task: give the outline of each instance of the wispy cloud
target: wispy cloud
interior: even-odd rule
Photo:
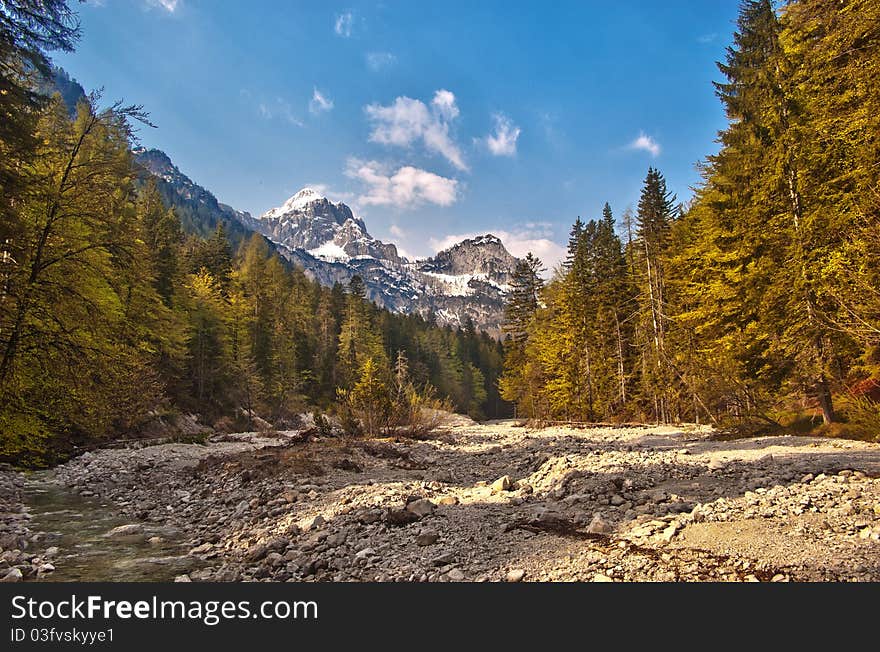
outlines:
[[[364,109],[373,126],[373,130],[370,135],[370,140],[381,144],[408,147],[420,140],[428,151],[442,155],[453,165],[460,170],[468,170],[460,150],[449,134],[450,124],[459,114],[455,96],[451,91],[441,89],[436,92],[430,106],[419,100],[403,96],[397,98],[389,105],[370,104]]]
[[[304,123],[297,116],[288,102],[278,96],[274,101],[262,101],[258,103],[257,109],[261,117],[267,120],[280,119],[296,126],[302,127]]]
[[[389,52],[369,52],[365,54],[365,61],[368,69],[374,72],[378,72],[392,65],[396,62],[396,56]]]
[[[485,143],[491,153],[495,156],[515,156],[517,151],[517,142],[522,130],[513,123],[511,119],[502,113],[497,113],[493,115],[494,127],[494,132],[480,140]]]
[[[396,224],[390,225],[389,231],[394,237],[401,238],[406,238],[406,232]]]
[[[717,38],[719,34],[712,32],[714,33],[709,33],[701,35],[697,37],[697,42],[703,44],[708,44],[714,42]]]
[[[447,178],[428,171],[410,166],[404,166],[394,170],[376,161],[367,161],[351,158],[347,163],[345,173],[348,177],[359,181],[365,185],[365,192],[358,197],[359,204],[390,206],[402,208],[428,203],[444,206],[452,205],[458,198],[458,180]]]
[[[550,239],[549,225],[545,223],[527,223],[516,226],[511,229],[491,229],[478,232],[459,234],[452,234],[439,238],[429,238],[429,244],[436,252],[447,248],[465,239],[483,235],[489,232],[500,238],[505,247],[515,256],[521,258],[530,252],[541,260],[545,269],[545,276],[549,276],[554,268],[563,260],[566,254],[566,249],[556,242]]]
[[[656,141],[656,140],[642,132],[637,138],[629,144],[629,149],[648,151],[653,157],[657,157],[661,151],[661,146]]]
[[[173,14],[181,7],[183,3],[182,0],[145,0],[147,6],[161,9]]]
[[[334,101],[315,87],[313,90],[313,95],[309,105],[309,111],[314,115],[329,111],[334,108]]]
[[[339,37],[347,38],[351,36],[353,23],[353,14],[350,10],[341,14],[336,15],[334,25],[334,31]]]

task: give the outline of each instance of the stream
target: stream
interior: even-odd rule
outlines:
[[[113,581],[171,581],[177,576],[198,566],[198,559],[187,555],[187,548],[178,531],[160,526],[146,526],[143,533],[125,536],[106,536],[111,529],[133,522],[124,517],[113,504],[93,498],[84,497],[51,481],[49,472],[36,472],[28,475],[24,500],[32,517],[29,526],[32,531],[42,533],[42,547],[58,546],[59,554],[52,560],[57,570],[40,576],[38,581],[85,581],[90,582]],[[161,540],[147,541],[158,536]]]

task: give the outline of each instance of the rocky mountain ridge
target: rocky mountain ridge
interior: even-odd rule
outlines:
[[[506,250],[501,240],[491,234],[464,240],[428,259],[410,260],[400,256],[395,245],[383,242],[370,235],[364,222],[344,203],[332,201],[310,188],[304,188],[278,206],[255,218],[246,213],[237,212],[239,222],[270,239],[284,257],[302,267],[307,275],[323,284],[348,283],[355,274],[364,280],[368,298],[387,309],[403,313],[430,316],[445,325],[460,326],[471,320],[476,328],[498,335],[502,324],[504,299],[517,259]]]

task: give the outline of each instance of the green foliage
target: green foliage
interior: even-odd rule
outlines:
[[[350,390],[340,389],[339,394],[343,410],[346,414],[344,421],[348,423],[355,422],[359,425],[358,431],[369,437],[377,436],[387,431],[392,410],[391,395],[389,388],[384,378],[383,370],[374,362],[372,358],[368,357],[364,361],[360,369],[358,378]]]
[[[842,412],[845,418],[848,436],[868,441],[880,442],[880,404],[864,396],[847,395],[842,398]]]
[[[852,399],[849,388],[880,376],[880,146],[880,55],[880,5],[869,0],[791,0],[777,12],[770,0],[744,0],[732,44],[719,68],[725,79],[714,86],[731,122],[719,135],[720,151],[702,164],[703,182],[688,209],[677,208],[660,172],[649,168],[635,217],[624,215],[627,241],[622,247],[606,214],[599,222],[574,223],[565,264],[544,290],[537,309],[512,296],[510,311],[511,344],[501,385],[506,397],[517,402],[521,414],[537,418],[581,420],[631,418],[660,421],[709,420],[741,432],[795,426],[782,415],[801,414],[835,432],[839,402],[848,433],[866,432],[876,427],[876,405],[869,398]]]

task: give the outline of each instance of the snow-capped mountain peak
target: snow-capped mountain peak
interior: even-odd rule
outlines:
[[[246,223],[277,244],[282,254],[303,267],[307,274],[325,284],[346,283],[356,273],[365,281],[368,297],[389,309],[401,312],[434,313],[442,323],[461,325],[467,316],[481,328],[497,334],[502,319],[503,301],[516,261],[497,236],[486,234],[462,241],[428,259],[411,261],[400,257],[394,244],[382,242],[369,234],[365,224],[342,202],[334,203],[311,188],[304,188],[279,206]]]
[[[332,209],[342,205],[330,201],[324,196],[312,188],[307,187],[302,189],[289,198],[281,205],[271,209],[262,215],[260,219],[268,219],[268,220],[280,218],[290,214],[297,214],[302,212],[317,214],[332,212]],[[349,216],[341,215],[343,220]]]
[[[288,210],[296,210],[305,207],[306,205],[315,201],[328,199],[310,187],[307,187],[302,189],[292,196],[283,204],[282,208]]]

